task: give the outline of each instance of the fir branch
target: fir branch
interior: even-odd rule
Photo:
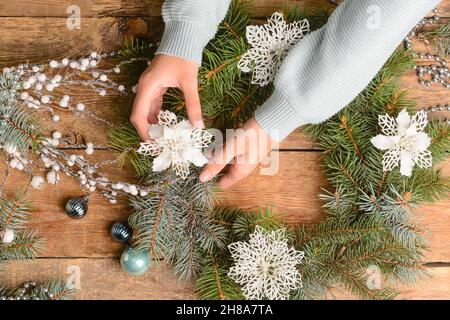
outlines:
[[[421,229],[411,217],[413,208],[424,201],[432,201],[446,197],[449,189],[448,179],[441,177],[438,171],[417,169],[410,178],[404,178],[397,169],[385,174],[382,169],[381,155],[369,141],[379,132],[378,115],[387,113],[393,115],[403,108],[412,109],[414,105],[399,88],[399,76],[414,65],[409,51],[399,49],[395,52],[364,91],[339,113],[324,123],[306,128],[306,132],[318,141],[319,146],[324,149],[322,160],[329,183],[335,190],[320,195],[324,202],[325,220],[309,228],[302,226],[286,230],[290,244],[306,254],[299,268],[304,286],[292,295],[291,299],[312,299],[322,297],[330,288],[342,286],[359,297],[371,299],[392,299],[396,293],[390,286],[395,282],[408,283],[419,280],[423,275],[422,255],[427,248]],[[136,198],[131,201],[135,211],[130,218],[130,223],[137,231],[136,246],[141,250],[148,250],[172,264],[176,273],[183,278],[199,275],[197,286],[200,297],[206,299],[235,299],[242,297],[238,286],[226,276],[232,261],[226,244],[247,239],[257,224],[268,230],[286,228],[271,211],[251,213],[231,208],[214,208],[213,186],[199,183],[196,172],[184,183],[169,174],[156,174],[149,171],[151,163],[130,152],[127,156],[138,172],[155,191],[146,198]],[[255,109],[269,97],[273,90],[273,85],[262,88],[252,85],[250,75],[241,73],[236,66],[241,56],[249,47],[245,39],[245,31],[251,16],[249,1],[233,0],[230,10],[215,38],[205,49],[203,62],[199,75],[202,110],[208,121],[222,129],[237,126],[251,117]],[[443,160],[448,153],[448,126],[432,122],[428,130],[433,140],[432,151],[436,162]],[[126,124],[112,134],[112,146],[121,153],[139,143],[139,138],[131,126]],[[366,267],[376,264],[389,282],[385,288],[372,290],[367,287],[367,278],[364,274]],[[326,22],[326,13],[311,17],[295,7],[286,9],[284,13],[290,22],[308,17],[313,29]],[[165,97],[164,108],[185,114],[185,100],[180,90],[169,90]]]
[[[449,155],[450,151],[450,126],[447,121],[441,120],[435,120],[430,122],[427,128],[427,132],[431,139],[431,143],[430,150],[432,153],[433,159],[433,163],[436,164],[444,160]]]
[[[45,240],[37,237],[35,231],[22,230],[17,232],[16,232],[14,241],[12,243],[4,244],[0,244],[0,263],[6,261],[23,260],[32,259],[36,257],[39,253],[42,253],[45,247]]]
[[[78,290],[67,287],[66,283],[61,280],[53,280],[41,284],[37,284],[33,282],[29,282],[18,288],[9,288],[5,285],[0,283],[0,297],[5,299],[12,300],[71,300],[75,297],[78,292]]]
[[[431,44],[436,49],[438,56],[444,57],[450,55],[450,22],[448,22],[436,29],[427,30],[420,33],[418,38],[423,41],[427,44]]]
[[[202,272],[199,276],[196,282],[197,292],[200,299],[207,300],[241,300],[244,298],[238,286],[234,282],[234,281],[227,276],[227,270],[220,267],[212,261],[210,265],[205,266]]]
[[[6,228],[13,230],[23,229],[25,227],[25,223],[28,222],[31,217],[32,212],[31,211],[30,203],[27,199],[26,194],[24,190],[17,192],[13,200],[8,199],[4,197],[0,197],[0,230],[4,230]]]

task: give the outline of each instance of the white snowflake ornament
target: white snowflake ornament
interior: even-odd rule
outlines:
[[[150,125],[148,133],[153,140],[141,143],[137,152],[144,155],[154,157],[152,170],[155,172],[163,171],[171,167],[180,178],[185,179],[189,176],[189,167],[191,163],[198,167],[205,165],[208,161],[202,152],[212,141],[212,135],[205,130],[200,129],[196,129],[186,120],[178,121],[176,115],[169,111],[161,111],[158,116],[158,125]]]
[[[282,14],[276,11],[264,26],[248,26],[246,33],[247,40],[251,47],[242,57],[238,64],[238,68],[244,72],[253,72],[252,77],[252,83],[264,86],[273,81],[277,72],[289,50],[301,40],[310,31],[309,23],[306,19],[287,24]]]
[[[377,148],[386,152],[383,156],[383,171],[389,171],[400,165],[400,174],[407,176],[411,176],[414,166],[417,165],[421,168],[428,168],[432,166],[432,154],[428,149],[431,143],[431,139],[424,131],[428,122],[426,112],[422,110],[418,112],[411,118],[404,108],[395,119],[387,114],[383,116],[379,116],[379,125],[381,126],[383,134],[378,135],[371,139],[371,143]]]
[[[249,242],[235,242],[228,246],[235,264],[230,269],[228,276],[234,280],[238,284],[243,285],[242,289],[246,299],[253,300],[267,299],[274,300],[285,300],[289,298],[290,292],[302,287],[301,276],[296,266],[300,263],[304,256],[304,252],[295,250],[294,248],[288,246],[285,234],[285,229],[273,231],[267,231],[260,226],[256,226],[255,231],[251,234]]]

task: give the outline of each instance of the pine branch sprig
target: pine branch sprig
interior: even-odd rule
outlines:
[[[70,300],[74,299],[79,290],[69,288],[65,282],[61,280],[54,280],[38,284],[31,282],[26,283],[20,287],[16,288],[10,288],[5,285],[0,283],[0,299],[3,300]]]

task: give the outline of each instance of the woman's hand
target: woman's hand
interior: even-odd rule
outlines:
[[[156,56],[152,61],[150,65],[140,78],[137,95],[135,99],[133,108],[130,119],[142,140],[149,140],[148,129],[149,123],[157,123],[157,117],[162,106],[163,100],[163,96],[169,88],[173,87],[181,89],[185,97],[187,111],[189,119],[193,126],[200,128],[204,128],[201,112],[200,101],[198,91],[198,70],[199,66],[195,63],[181,58],[162,54]]]
[[[218,180],[218,186],[222,189],[226,189],[246,177],[250,175],[257,166],[269,153],[272,149],[278,147],[278,143],[262,130],[258,123],[252,118],[244,125],[242,129],[237,130],[231,139],[229,138],[226,142],[220,149],[216,150],[214,155],[209,164],[205,166],[200,175],[200,181],[205,182],[210,180],[222,171],[228,165],[229,165],[223,176]]]

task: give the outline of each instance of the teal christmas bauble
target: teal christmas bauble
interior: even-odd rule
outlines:
[[[137,252],[136,250],[129,246],[122,253],[120,262],[123,270],[132,275],[136,275],[136,276],[144,274],[149,268],[151,263],[150,255],[146,252]]]

